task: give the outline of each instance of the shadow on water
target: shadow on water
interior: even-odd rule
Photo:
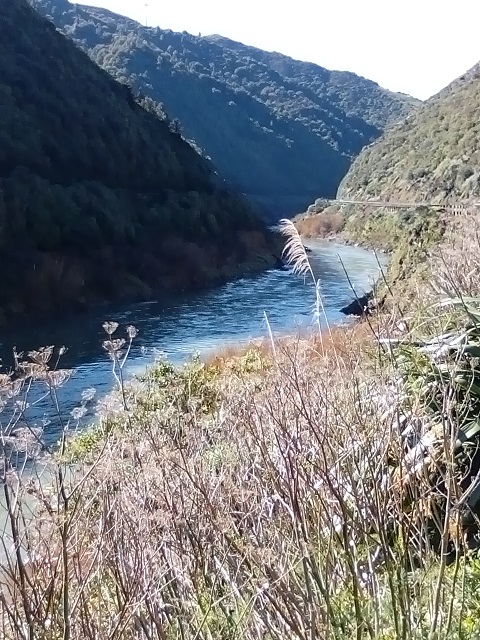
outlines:
[[[79,403],[82,392],[88,388],[95,387],[97,399],[112,389],[114,383],[109,357],[101,345],[106,336],[101,324],[106,320],[119,322],[118,334],[124,336],[126,325],[134,325],[138,331],[127,364],[127,375],[143,371],[159,351],[176,364],[186,360],[196,352],[207,352],[226,344],[247,342],[251,339],[265,335],[264,312],[274,333],[293,333],[312,325],[315,294],[313,282],[291,274],[288,269],[277,269],[233,281],[217,288],[193,294],[180,294],[145,303],[98,309],[82,315],[36,325],[27,329],[5,332],[0,335],[0,356],[7,367],[12,361],[12,347],[25,352],[45,345],[66,346],[67,350],[60,363],[61,368],[73,369],[70,380],[58,393],[64,421]],[[338,245],[325,241],[311,241],[309,258],[316,277],[320,279],[323,300],[329,322],[339,322],[343,317],[339,309],[352,300],[353,296],[344,267],[360,296],[370,289],[380,273],[375,254],[360,248]],[[58,418],[50,421],[51,403],[47,400],[28,407],[24,415],[33,423],[45,423],[44,436],[47,446],[57,442],[62,430]],[[32,390],[31,400],[40,398],[41,389]]]

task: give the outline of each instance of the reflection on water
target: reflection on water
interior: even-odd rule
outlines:
[[[162,351],[175,364],[183,361],[196,352],[204,352],[225,344],[242,342],[265,334],[264,312],[274,333],[292,333],[312,324],[315,295],[313,283],[286,270],[271,270],[258,275],[233,281],[212,290],[166,297],[161,300],[119,308],[103,309],[56,322],[51,322],[26,330],[4,333],[0,336],[2,357],[6,363],[11,360],[12,347],[16,346],[18,351],[27,351],[44,345],[68,346],[68,351],[61,359],[61,366],[74,369],[71,379],[59,394],[60,403],[66,416],[79,402],[82,391],[90,387],[96,387],[98,397],[110,390],[113,385],[110,362],[102,346],[105,335],[101,324],[106,320],[114,320],[120,324],[119,333],[125,334],[125,325],[133,324],[138,331],[128,362],[127,370],[130,374],[144,369],[152,359],[154,350]],[[324,305],[330,322],[337,322],[343,318],[339,309],[353,298],[349,278],[359,296],[367,291],[380,273],[375,255],[360,248],[343,246],[324,241],[309,241],[312,252],[309,256],[316,277],[320,279]],[[56,421],[46,426],[45,433],[47,444],[58,440],[60,428]],[[41,403],[29,409],[31,417],[39,421],[47,408],[47,403]]]

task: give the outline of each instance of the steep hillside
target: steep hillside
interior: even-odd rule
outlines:
[[[242,58],[255,60],[301,87],[307,96],[311,91],[321,100],[335,104],[341,108],[348,117],[357,117],[380,130],[382,130],[404,118],[411,109],[419,106],[420,101],[405,94],[397,93],[384,89],[374,82],[350,72],[328,70],[313,63],[296,60],[277,52],[269,52],[234,41],[218,35],[207,36],[208,40],[234,52]]]
[[[225,189],[208,164],[167,123],[137,105],[129,88],[117,83],[23,0],[0,2],[0,53],[2,61],[0,84],[0,258],[3,269],[0,284],[0,318],[89,304],[124,297],[145,297],[162,288],[198,286],[258,266],[258,259],[273,259],[265,247],[268,233],[246,203]],[[150,112],[158,109],[151,101]]]
[[[471,200],[480,197],[480,63],[466,73],[424,104],[419,110],[409,115],[403,123],[391,129],[379,140],[361,153],[342,182],[339,191],[339,197],[374,198],[408,201],[449,202]]]
[[[401,123],[391,128],[378,140],[362,151],[343,180],[338,191],[338,198],[346,200],[375,200],[398,203],[442,204],[475,203],[480,199],[480,62],[426,102],[421,108],[412,113]],[[338,207],[326,207],[320,198],[308,208],[307,213],[297,218],[298,229],[305,235],[329,235],[343,229],[346,238],[393,250],[410,235],[438,240],[438,234],[449,225],[449,208],[445,215],[439,214],[439,208],[393,209],[360,205],[349,205],[340,212]]]
[[[477,209],[474,205],[480,200],[480,62],[428,101],[416,112],[408,116],[404,122],[392,128],[380,139],[363,151],[355,161],[338,190],[338,200],[371,200],[419,205],[412,207],[387,207],[358,204],[345,206],[341,212],[338,206],[326,206],[319,198],[296,222],[299,232],[304,235],[331,235],[341,233],[346,240],[386,249],[392,252],[388,273],[389,291],[393,290],[405,301],[418,295],[418,283],[431,277],[429,258],[432,249],[442,242],[446,232],[452,234],[457,225],[458,220],[451,205],[467,204],[472,213]]]
[[[385,91],[374,83],[351,74],[330,72],[316,65],[297,62],[277,54],[270,54],[218,37],[203,38],[156,28],[145,28],[133,21],[102,9],[70,4],[65,0],[33,0],[34,7],[53,20],[58,27],[87,51],[95,61],[117,78],[130,84],[134,89],[162,103],[170,117],[179,119],[185,136],[195,140],[229,181],[280,216],[307,204],[316,195],[333,196],[353,157],[367,144],[378,137],[387,123],[397,121],[412,108],[412,99]]]

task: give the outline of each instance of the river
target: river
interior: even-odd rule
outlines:
[[[101,345],[106,336],[101,324],[106,320],[119,322],[118,335],[125,335],[125,327],[132,324],[138,331],[126,367],[127,376],[142,371],[160,351],[172,362],[181,363],[197,352],[204,353],[232,343],[241,343],[266,335],[265,314],[275,335],[290,334],[312,326],[315,291],[312,281],[292,274],[288,269],[273,269],[251,277],[234,280],[222,286],[205,291],[165,297],[161,300],[132,305],[121,308],[100,308],[85,314],[37,325],[27,329],[11,330],[0,335],[0,355],[5,363],[11,362],[13,345],[21,352],[48,345],[64,346],[68,348],[59,366],[73,370],[71,377],[59,393],[60,405],[65,417],[79,404],[82,391],[95,387],[97,399],[113,387],[110,360]],[[308,241],[311,264],[316,277],[320,279],[324,305],[329,323],[338,323],[344,318],[339,309],[354,298],[348,279],[352,282],[358,295],[365,293],[379,276],[379,266],[374,254],[361,248],[341,245],[326,241]],[[39,389],[34,389],[30,394],[26,415],[31,422],[45,422],[44,436],[47,446],[57,442],[62,429],[58,419],[51,419],[51,408],[48,402],[37,402]]]

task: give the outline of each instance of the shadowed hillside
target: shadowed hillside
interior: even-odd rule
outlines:
[[[399,121],[418,101],[382,89],[375,83],[350,73],[332,72],[313,64],[299,62],[278,54],[272,54],[216,36],[203,38],[156,28],[146,28],[129,19],[102,9],[70,4],[65,0],[34,0],[34,6],[53,20],[58,27],[87,51],[95,61],[115,77],[132,85],[134,90],[162,102],[170,117],[179,119],[183,132],[201,147],[229,182],[254,198],[277,217],[302,208],[316,195],[333,196],[351,161],[364,146],[378,137],[387,124]]]
[[[22,0],[0,3],[0,48],[2,63],[0,86],[0,259],[4,266],[0,288],[0,317],[70,308],[118,298],[147,297],[164,288],[195,287],[241,273],[247,268],[258,268],[273,259],[266,247],[266,229],[246,203],[228,191],[206,162],[186,143],[171,124],[158,118],[161,109],[150,100],[148,112],[137,104],[129,88],[118,83]]]

